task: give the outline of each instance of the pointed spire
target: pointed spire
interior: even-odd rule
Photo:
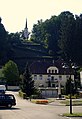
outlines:
[[[27,19],[26,17],[26,22],[25,29],[27,29]]]
[[[24,34],[24,38],[27,39],[29,38],[29,34],[27,24],[27,19],[26,17],[26,21],[25,28],[23,34]]]

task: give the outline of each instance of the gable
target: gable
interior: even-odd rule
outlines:
[[[54,66],[50,66],[47,70],[47,73],[59,73],[59,72],[58,68]]]

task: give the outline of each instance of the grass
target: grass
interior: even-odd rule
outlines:
[[[72,105],[75,106],[82,105],[82,100],[72,100]],[[61,103],[66,104],[64,105],[68,106],[70,105],[70,101],[68,100],[64,100],[66,101],[61,101]]]
[[[82,117],[82,113],[75,113],[71,114],[69,113],[65,113],[61,116],[72,117]]]

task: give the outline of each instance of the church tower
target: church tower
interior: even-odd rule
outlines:
[[[26,18],[26,22],[24,30],[24,38],[27,39],[29,38],[29,34],[27,24],[27,20]]]

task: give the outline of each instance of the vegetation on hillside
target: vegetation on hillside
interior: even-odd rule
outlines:
[[[42,20],[39,20],[37,24],[34,24],[32,32],[31,39],[32,41],[37,43],[38,42],[42,44],[46,47],[47,47],[49,54],[52,54],[53,57],[58,57],[56,58],[60,57],[64,59],[65,60],[71,59],[72,61],[77,63],[78,64],[82,65],[82,39],[81,41],[82,37],[82,15],[78,16],[76,15],[74,16],[71,12],[67,11],[63,11],[65,12],[61,12],[61,14],[57,16],[53,16],[49,19],[47,19],[47,20],[43,22]]]
[[[19,73],[18,68],[15,62],[14,62],[10,60],[4,65],[6,66],[3,66],[2,71],[3,75],[4,73],[4,78],[6,82],[7,85],[13,85],[14,86],[19,85],[19,80],[20,82],[19,77]]]
[[[44,21],[41,19],[42,20],[38,20],[37,24],[34,24],[31,35],[30,40],[29,38],[30,43],[34,43],[42,45],[41,46],[46,48],[46,51],[48,51],[49,55],[54,57],[55,59],[59,58],[63,58],[65,60],[71,59],[72,61],[78,63],[76,64],[82,65],[82,30],[82,14],[78,15],[80,16],[75,15],[74,17],[73,13],[72,13],[68,11],[63,11],[65,12],[61,12],[58,16],[52,16],[51,18]],[[29,44],[28,43],[28,42],[24,40],[22,36],[22,32],[12,33],[8,33],[5,29],[4,25],[1,22],[1,18],[0,20],[0,63],[3,64],[8,61],[8,60],[12,58],[14,61],[14,50],[13,46],[18,46],[22,47],[21,45],[25,46],[25,43]],[[30,51],[32,51],[36,52],[36,48],[34,48],[31,44],[31,46],[29,45],[27,49],[33,49]]]

